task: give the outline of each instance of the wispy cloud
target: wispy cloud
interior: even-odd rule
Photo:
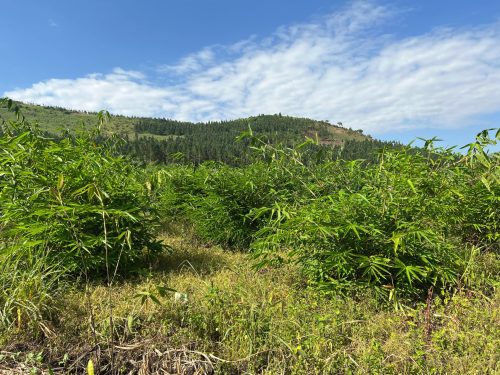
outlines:
[[[476,28],[432,30],[425,34],[403,39],[380,33],[378,26],[390,21],[395,12],[371,2],[357,2],[345,10],[317,18],[307,23],[281,27],[272,35],[263,39],[251,38],[229,46],[209,46],[180,60],[178,64],[161,66],[155,72],[173,84],[163,85],[151,83],[144,73],[115,69],[111,74],[97,74],[75,79],[53,79],[35,84],[30,88],[15,90],[4,94],[18,100],[92,110],[106,108],[113,112],[134,115],[163,116],[196,121],[241,117],[262,113],[281,113],[336,121],[374,133],[380,133],[422,127],[456,127],[464,125],[478,116],[500,112],[500,24],[494,24]]]
[[[58,25],[53,19],[49,19],[48,22],[49,26],[52,27],[58,27]]]
[[[116,67],[111,74],[90,74],[86,77],[75,79],[52,79],[37,83],[29,88],[5,93],[5,95],[14,99],[41,104],[62,106],[75,109],[94,111],[102,109],[107,109],[112,112],[127,115],[134,115],[141,114],[155,116],[176,110],[169,102],[169,96],[176,93],[165,88],[155,87],[146,81],[143,73],[135,71],[128,71]]]
[[[166,74],[185,75],[183,74],[198,72],[208,65],[214,61],[215,55],[214,47],[206,48],[198,52],[194,53],[182,58],[180,62],[174,65],[163,65],[158,67],[157,71],[162,74]]]

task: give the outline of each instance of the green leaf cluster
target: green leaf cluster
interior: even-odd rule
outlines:
[[[23,254],[28,259],[43,256],[49,264],[59,264],[69,273],[90,275],[94,277],[127,269],[148,249],[152,251],[158,248],[155,233],[156,214],[149,201],[149,191],[141,181],[141,172],[130,161],[116,154],[113,140],[98,142],[100,134],[98,126],[93,132],[74,136],[67,134],[61,139],[48,138],[34,125],[21,118],[3,122],[0,143],[0,240],[2,244],[0,256],[6,258]],[[100,126],[106,121],[106,115],[102,112],[99,117]]]

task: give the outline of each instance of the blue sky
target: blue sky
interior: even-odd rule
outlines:
[[[107,109],[114,113],[172,118],[195,121],[237,118],[262,113],[279,113],[341,122],[346,126],[363,130],[379,138],[408,142],[418,136],[429,137],[436,135],[446,140],[445,144],[465,144],[482,128],[500,126],[500,1],[484,0],[395,1],[257,0],[228,0],[58,1],[19,0],[14,2],[1,2],[2,14],[0,25],[0,95],[30,102],[90,110]]]

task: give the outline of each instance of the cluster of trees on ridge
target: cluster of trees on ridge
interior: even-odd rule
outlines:
[[[248,141],[244,140],[237,142],[236,138],[250,127],[255,135],[267,143],[287,147],[292,147],[302,144],[307,137],[317,140],[317,145],[309,147],[322,150],[324,158],[330,160],[344,159],[348,160],[363,159],[371,161],[375,160],[377,150],[389,147],[402,146],[393,142],[382,142],[362,134],[361,130],[346,129],[340,122],[336,125],[323,121],[286,116],[276,115],[261,115],[235,120],[199,123],[186,122],[169,119],[115,116],[111,116],[110,126],[105,126],[102,135],[105,137],[115,133],[125,140],[119,151],[133,156],[145,163],[175,164],[200,164],[206,161],[216,161],[235,166],[245,165],[253,161]],[[70,134],[75,134],[95,123],[96,113],[71,110],[53,106],[40,106],[13,101],[13,106],[29,117],[33,123],[38,122],[42,130],[50,137],[60,139],[64,129],[68,129]],[[12,118],[4,104],[0,103],[0,116]]]
[[[393,147],[397,143],[379,141],[366,136],[362,136],[360,131],[356,131],[345,129],[339,126],[304,118],[291,117],[279,115],[261,115],[244,119],[203,123],[184,122],[166,119],[139,119],[134,126],[134,140],[126,136],[128,141],[124,150],[147,162],[171,163],[175,162],[199,164],[209,160],[221,162],[232,165],[245,165],[252,161],[248,141],[235,141],[238,136],[250,128],[255,135],[268,144],[280,144],[286,147],[294,147],[304,142],[307,137],[317,140],[316,148],[323,149],[324,154],[328,154],[328,159],[361,159],[374,160],[376,150],[385,147]]]

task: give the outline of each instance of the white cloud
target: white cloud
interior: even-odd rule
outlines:
[[[143,80],[145,76],[139,72],[124,70],[120,68],[115,68],[112,73],[106,75],[98,74],[91,74],[83,78],[73,79],[52,79],[35,84],[29,88],[5,93],[5,96],[28,102],[50,105],[62,106],[73,109],[95,111],[105,108],[111,112],[127,115],[143,114],[149,116],[158,116],[173,110],[168,104],[168,98],[171,93],[168,89],[155,87]]]
[[[500,24],[494,24],[476,28],[434,30],[422,35],[397,40],[395,36],[381,35],[377,26],[387,22],[395,15],[386,8],[367,2],[356,2],[348,9],[304,23],[280,28],[273,36],[260,40],[251,38],[229,46],[211,46],[183,58],[178,64],[159,67],[157,73],[176,82],[168,85],[151,84],[143,73],[117,68],[107,75],[96,74],[76,79],[53,79],[35,84],[30,88],[11,91],[4,94],[18,100],[90,110],[106,109],[128,115],[162,116],[195,121],[243,117],[260,113],[281,113],[342,122],[354,128],[361,128],[373,134],[422,127],[460,127],[482,115],[500,112]]]
[[[200,70],[213,61],[215,54],[212,48],[206,48],[196,53],[191,54],[183,58],[178,64],[174,65],[164,65],[160,66],[157,70],[159,73],[174,74],[180,75],[183,74],[196,72]]]

